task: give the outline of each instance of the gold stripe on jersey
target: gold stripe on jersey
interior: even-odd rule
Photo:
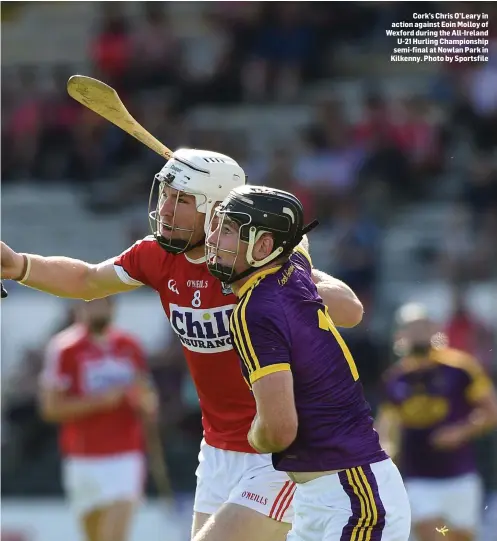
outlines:
[[[249,377],[251,380],[251,374],[260,368],[259,360],[258,359],[253,348],[246,321],[246,307],[251,297],[254,288],[251,288],[242,299],[236,307],[233,313],[234,327],[236,337],[238,342],[241,346],[240,351],[243,360],[249,371]]]
[[[239,322],[238,311],[245,299],[241,301],[241,303],[236,306],[230,318],[230,328],[235,344],[238,353],[242,361],[246,366],[249,378],[250,380],[250,377],[255,368],[251,364],[248,358],[240,329]]]
[[[265,376],[274,373],[282,371],[291,371],[291,367],[289,363],[278,363],[276,364],[270,365],[260,368],[253,372],[250,376],[250,380],[251,384]]]
[[[353,357],[348,347],[339,332],[336,328],[328,312],[328,307],[324,305],[324,311],[321,309],[318,310],[318,325],[320,329],[328,331],[332,333],[342,352],[350,368],[354,381],[359,380],[359,373]]]
[[[269,275],[277,272],[281,269],[282,265],[259,271],[250,277],[240,288],[237,292],[235,292],[238,297],[241,298],[248,292],[248,290],[254,287],[264,278]]]
[[[298,245],[294,250],[294,252],[298,252],[305,256],[309,263],[312,269],[313,265],[312,260],[310,255],[306,249],[301,245]]]
[[[284,370],[290,370],[289,363],[281,363],[261,368],[257,355],[254,349],[247,324],[246,311],[249,302],[253,291],[266,276],[278,272],[282,266],[278,266],[258,272],[251,277],[240,289],[237,294],[240,299],[239,303],[235,308],[230,319],[230,327],[238,352],[248,371],[250,384],[268,374]]]
[[[252,362],[254,363],[256,371],[260,369],[260,364],[257,356],[253,347],[250,335],[250,332],[247,325],[246,314],[246,308],[254,289],[258,283],[261,281],[259,280],[252,289],[247,292],[246,297],[241,303],[240,316],[243,332],[243,337],[247,343]]]

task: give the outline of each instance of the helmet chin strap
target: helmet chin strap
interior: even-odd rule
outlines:
[[[205,244],[205,237],[201,238],[198,242],[190,245],[189,241],[179,239],[175,240],[167,240],[160,235],[155,234],[155,239],[166,251],[175,255],[180,255]]]
[[[298,245],[301,241],[304,235],[305,235],[314,229],[319,225],[319,221],[315,219],[316,220],[314,220],[308,224],[302,229],[301,236],[297,244]]]
[[[202,238],[197,242],[191,245],[189,245],[187,250],[185,251],[189,251],[193,249],[201,246],[205,246],[205,236]]]

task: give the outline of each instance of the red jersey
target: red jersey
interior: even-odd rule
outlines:
[[[42,384],[66,391],[69,396],[80,397],[104,392],[119,386],[131,385],[138,374],[147,370],[142,349],[133,337],[115,329],[109,329],[104,339],[98,342],[90,335],[85,326],[77,324],[72,326],[53,337],[48,346],[42,378]],[[103,456],[143,450],[144,445],[141,423],[131,405],[124,400],[120,405],[112,409],[93,413],[87,416],[62,423],[60,431],[60,445],[62,453],[67,456],[89,457]]]
[[[224,291],[221,283],[210,274],[204,261],[191,262],[184,254],[174,255],[167,252],[151,236],[137,242],[115,260],[116,271],[123,282],[138,285],[144,284],[159,292],[163,308],[175,332],[181,341],[191,375],[196,387],[202,412],[202,419],[205,440],[209,445],[225,450],[254,453],[247,440],[247,435],[256,412],[255,401],[241,373],[238,356],[233,349],[229,332],[229,318],[237,301],[236,296],[229,291]]]

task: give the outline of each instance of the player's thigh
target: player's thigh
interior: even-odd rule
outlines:
[[[243,472],[238,482],[229,495],[228,503],[236,504],[253,510],[277,522],[291,523],[293,518],[293,509],[292,502],[296,487],[285,472],[277,471],[273,468],[271,455],[261,454],[247,454],[244,458],[240,471]]]
[[[323,476],[307,483],[298,484],[293,503],[295,516],[288,541],[340,541],[344,539],[382,539],[382,541],[408,541],[410,532],[410,511],[408,498],[399,472],[390,459],[378,463],[344,470],[336,474]]]
[[[98,534],[99,536],[99,526],[102,514],[102,509],[94,509],[85,513],[84,513],[79,517],[79,521],[86,541],[99,541]]]
[[[199,454],[199,464],[195,473],[197,479],[194,503],[194,528],[196,523],[201,525],[205,518],[215,513],[228,499],[230,492],[237,482],[240,476],[240,463],[239,455],[243,455],[243,453],[236,453],[215,448],[202,441]]]
[[[289,523],[280,522],[247,507],[232,503],[226,503],[212,516],[206,522],[203,527],[194,537],[193,541],[285,541],[290,527]]]
[[[100,459],[77,459],[67,460],[64,465],[64,484],[70,504],[78,516],[85,516],[96,510],[105,509],[115,502],[128,501],[135,502],[139,500],[142,493],[144,477],[144,459],[142,455],[133,453],[128,453],[121,455]]]
[[[114,502],[103,509],[99,523],[98,532],[98,541],[127,541],[135,508],[135,501],[124,500]]]

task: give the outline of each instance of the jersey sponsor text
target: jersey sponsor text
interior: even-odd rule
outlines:
[[[228,351],[232,349],[232,344],[229,332],[229,320],[230,316],[233,311],[234,305],[229,305],[211,309],[193,309],[170,303],[170,321],[173,329],[179,337],[183,345],[188,349],[192,351],[206,353],[216,353],[224,351]]]

